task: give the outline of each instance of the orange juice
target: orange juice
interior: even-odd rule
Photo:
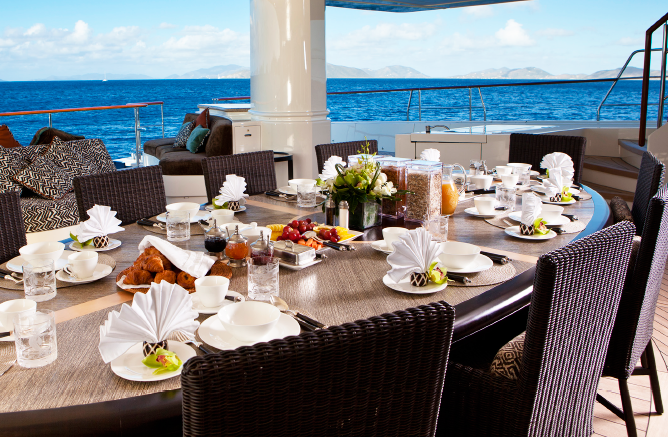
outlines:
[[[448,181],[444,181],[442,184],[442,198],[441,215],[450,215],[454,213],[457,206],[459,197],[459,193],[452,179]]]

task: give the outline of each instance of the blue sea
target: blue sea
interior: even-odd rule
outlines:
[[[164,101],[165,136],[174,136],[180,126],[185,112],[197,112],[197,104],[212,103],[212,98],[250,95],[250,79],[231,79],[205,80],[62,81],[40,82],[0,82],[0,113],[20,111],[119,105],[136,102]],[[596,108],[611,86],[609,82],[598,83],[488,88],[481,89],[489,120],[596,120]],[[127,157],[135,148],[133,109],[124,109],[53,114],[53,126],[64,131],[103,139],[113,158]],[[409,92],[393,92],[372,94],[328,95],[328,107],[332,121],[405,121]],[[523,82],[527,81],[464,79],[328,79],[328,91],[343,91],[447,86]],[[469,120],[469,93],[467,89],[422,91],[422,120]],[[48,125],[48,114],[22,116],[0,117],[0,124],[7,124],[19,142],[27,146],[37,129]],[[140,109],[142,141],[162,137],[159,105]],[[608,99],[607,104],[640,103],[641,81],[620,81]],[[601,120],[639,120],[639,106],[609,106],[602,109]],[[651,81],[650,102],[658,102],[659,81]],[[418,99],[415,91],[410,112],[411,120],[418,120]],[[483,113],[480,108],[473,108],[473,120],[483,120]],[[657,106],[650,106],[648,120],[656,120]],[[474,88],[472,95],[473,106],[480,106],[480,97]],[[433,108],[459,107],[448,109]]]

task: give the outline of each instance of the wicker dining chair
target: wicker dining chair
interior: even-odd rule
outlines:
[[[369,154],[378,153],[378,144],[377,140],[365,140],[363,141],[356,141],[325,144],[320,144],[315,146],[317,163],[319,172],[322,172],[325,162],[332,156],[338,156],[347,162],[347,156],[359,154],[362,146],[368,142],[369,146]]]
[[[209,157],[201,161],[203,170],[208,200],[210,204],[213,198],[219,194],[219,190],[223,185],[227,175],[232,174],[244,177],[247,184],[246,193],[250,195],[258,194],[277,189],[276,173],[274,163],[274,151],[262,151],[219,156]]]
[[[592,432],[593,407],[598,383],[621,295],[635,229],[632,223],[624,222],[609,227],[541,256],[537,264],[527,325],[523,341],[513,349],[502,349],[496,357],[506,369],[514,362],[517,370],[513,378],[494,370],[494,362],[487,368],[473,368],[461,362],[450,362],[448,366],[439,419],[438,435],[474,436],[590,436]]]
[[[19,255],[19,248],[27,244],[25,228],[20,205],[20,200],[19,191],[13,191],[0,194],[0,225],[0,264],[4,263],[9,260]]]
[[[279,437],[308,436],[433,436],[435,429],[452,333],[454,309],[444,301],[371,318],[255,345],[193,358],[185,363],[181,376],[183,395],[183,430],[185,436],[268,436]]]
[[[643,154],[636,185],[633,201],[632,208],[629,210],[627,202],[620,197],[616,196],[611,199],[610,204],[614,223],[624,220],[630,220],[635,224],[637,235],[642,235],[650,200],[657,192],[664,181],[665,169],[665,165],[650,152],[646,151]]]
[[[530,134],[512,133],[510,136],[509,162],[518,162],[532,164],[532,170],[541,171],[540,164],[544,156],[549,153],[560,152],[568,154],[573,159],[574,169],[574,183],[580,184],[582,175],[586,146],[586,138],[578,136],[546,135],[542,134]]]
[[[108,206],[117,213],[116,217],[121,220],[123,225],[135,222],[140,219],[155,216],[166,211],[166,198],[162,171],[159,166],[149,166],[140,168],[130,169],[96,175],[85,176],[74,178],[73,183],[76,197],[80,220],[84,221],[88,219],[87,211],[96,204]]]
[[[663,407],[652,341],[655,312],[668,254],[668,188],[662,187],[650,201],[640,242],[634,241],[634,249],[626,279],[625,285],[608,349],[603,375],[618,378],[623,411],[598,394],[598,401],[626,422],[628,436],[637,436],[633,410],[627,382],[631,375],[648,375],[657,413],[662,415]],[[640,359],[641,366],[635,367]]]

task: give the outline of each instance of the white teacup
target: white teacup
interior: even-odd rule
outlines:
[[[557,205],[545,204],[541,204],[542,210],[540,215],[545,221],[549,222],[553,222],[557,220],[561,215],[564,209],[563,207]]]
[[[212,219],[215,219],[218,226],[223,224],[232,222],[234,219],[234,211],[227,209],[214,209],[211,213]]]
[[[509,163],[506,165],[514,169],[515,168],[520,168],[524,172],[530,171],[532,166],[531,164],[523,163]]]
[[[496,166],[496,172],[498,176],[503,176],[512,174],[512,167],[508,166]]]
[[[489,190],[491,186],[493,179],[493,177],[489,175],[477,175],[469,177],[471,178],[469,179],[476,185],[476,189],[480,189]]]
[[[224,328],[240,341],[251,342],[261,340],[270,333],[278,321],[281,313],[277,307],[267,303],[256,301],[243,301],[224,307],[216,313]]]
[[[400,236],[408,232],[408,229],[399,227],[387,227],[382,230],[383,237],[385,242],[386,249],[393,251],[394,249],[392,243],[399,240]]]
[[[494,197],[481,196],[483,197],[478,197],[474,198],[475,207],[480,214],[487,215],[493,215],[495,212],[496,198]]]
[[[31,314],[36,312],[36,302],[28,299],[16,299],[6,301],[0,304],[0,332],[14,331],[13,320],[16,315]]]
[[[95,269],[98,263],[98,253],[93,251],[88,251],[84,252],[76,252],[68,256],[68,264],[63,270],[69,275],[77,279],[84,279],[92,277],[94,275]]]
[[[519,180],[519,175],[517,174],[513,174],[509,175],[501,176],[502,184],[504,188],[514,188],[517,184]]]
[[[224,301],[227,294],[230,281],[228,278],[220,276],[206,276],[195,280],[195,286],[197,295],[204,306],[212,308],[220,306]]]

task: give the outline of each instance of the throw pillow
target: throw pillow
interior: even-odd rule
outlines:
[[[192,153],[197,153],[204,150],[205,148],[206,141],[210,132],[210,130],[197,125],[193,130],[187,141],[186,148]]]
[[[7,148],[21,147],[21,144],[17,141],[15,139],[12,134],[7,125],[0,125],[0,146]]]
[[[523,333],[514,338],[504,346],[500,348],[490,366],[490,373],[493,375],[515,380],[519,378],[521,367],[521,361],[524,347],[525,331]]]
[[[22,169],[26,164],[21,150],[22,148],[4,148],[0,147],[0,193],[4,193],[14,191],[21,191],[22,187],[21,185],[11,178]]]
[[[81,156],[84,160],[93,165],[95,169],[96,174],[105,173],[116,171],[116,167],[107,150],[103,142],[99,139],[88,139],[63,142],[60,138],[55,137],[50,147],[67,147]],[[61,145],[66,144],[66,146]]]
[[[31,141],[29,145],[40,144],[50,144],[54,137],[58,137],[64,141],[71,141],[85,139],[85,137],[79,135],[71,134],[61,130],[49,127],[45,127],[38,130]]]
[[[59,141],[52,141],[51,147],[41,156],[45,159],[54,163],[65,171],[72,178],[80,176],[92,175],[98,173],[98,166],[87,160],[76,150],[68,145],[71,143]],[[54,140],[58,139],[57,136]]]
[[[173,146],[175,148],[186,148],[187,141],[195,126],[195,121],[187,122],[183,124],[178,133],[175,139]]]
[[[210,129],[210,119],[209,110],[208,108],[204,110],[198,115],[198,116],[195,121],[195,126],[201,126],[204,128]]]
[[[72,190],[72,177],[54,163],[40,156],[35,159],[32,163],[11,178],[43,197],[55,200],[59,199]]]
[[[628,206],[627,202],[618,196],[614,196],[610,202],[610,206],[613,217],[613,222],[618,223],[625,220],[633,222],[633,217],[631,211]]]

